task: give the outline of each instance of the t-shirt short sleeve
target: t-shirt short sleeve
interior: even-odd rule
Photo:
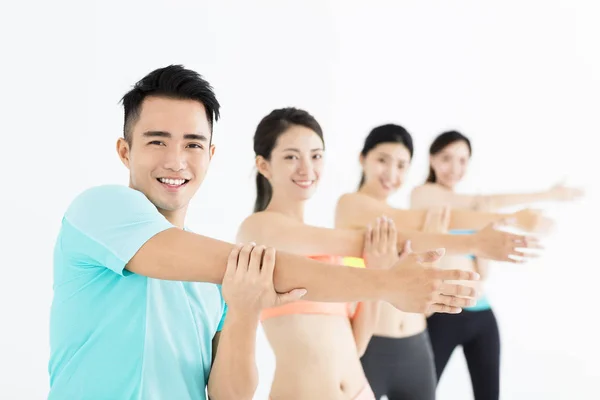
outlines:
[[[219,332],[222,330],[223,326],[226,316],[228,309],[227,304],[224,302],[222,294],[222,288],[220,284],[219,287],[219,291],[221,295],[223,310],[221,318],[217,328],[217,332]]]
[[[69,207],[63,218],[63,230],[65,234],[62,241],[62,248],[71,247],[71,253],[84,257],[98,265],[102,265],[120,275],[128,275],[124,268],[145,242],[157,234],[167,229],[174,227],[141,192],[125,186],[115,185],[106,185],[92,188],[85,191],[75,198]]]

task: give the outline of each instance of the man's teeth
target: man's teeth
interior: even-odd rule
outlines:
[[[185,179],[173,179],[159,178],[159,181],[166,184],[173,185],[177,185],[177,186],[181,185],[185,183]]]

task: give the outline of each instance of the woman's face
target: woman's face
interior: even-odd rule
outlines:
[[[366,156],[361,156],[361,162],[365,179],[363,186],[369,189],[370,192],[383,199],[388,197],[399,189],[403,183],[410,164],[411,159],[410,152],[404,144],[391,142],[389,143],[380,143],[368,152]]]
[[[259,163],[259,169],[268,179],[273,189],[273,193],[283,194],[291,200],[307,200],[315,193],[320,177],[323,166],[324,145],[323,141],[316,132],[306,127],[297,125],[291,127],[279,136],[268,161],[263,159]]]
[[[462,179],[466,173],[471,155],[469,147],[465,141],[462,140],[451,143],[438,153],[430,156],[430,164],[436,175],[436,182],[450,189],[454,188]]]

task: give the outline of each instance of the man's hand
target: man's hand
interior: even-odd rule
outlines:
[[[479,280],[478,274],[472,271],[454,270],[446,270],[432,267],[445,253],[444,249],[417,254],[412,252],[408,240],[399,260],[389,271],[387,282],[389,288],[383,299],[402,311],[425,314],[437,312],[444,313],[460,313],[463,307],[475,305],[476,290],[470,286],[454,283],[448,283],[444,281]]]
[[[275,262],[275,249],[262,246],[257,246],[253,243],[248,245],[238,245],[230,252],[222,285],[222,291],[225,302],[230,310],[242,311],[245,315],[258,315],[262,309],[282,305],[286,303],[298,300],[307,293],[305,289],[295,289],[287,293],[280,294],[276,292],[273,283],[273,274]]]
[[[363,257],[365,264],[368,268],[389,268],[393,266],[399,258],[397,244],[397,233],[394,222],[390,218],[384,217],[377,218],[374,229],[369,225],[366,231],[365,236],[364,253]]]

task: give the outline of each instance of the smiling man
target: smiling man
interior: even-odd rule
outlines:
[[[206,389],[211,400],[251,399],[257,383],[254,345],[258,315],[246,311],[242,300],[227,311],[219,286],[223,281],[229,257],[237,251],[234,245],[189,232],[184,225],[189,202],[203,181],[214,153],[213,124],[219,117],[219,104],[209,84],[197,73],[177,65],[154,70],[142,79],[124,97],[124,134],[117,144],[118,155],[129,172],[129,186],[109,185],[90,188],[76,197],[64,214],[54,253],[54,296],[51,311],[50,336],[50,399],[206,399]],[[369,270],[330,265],[279,251],[276,256],[271,287],[265,286],[261,292],[278,305],[287,298],[273,292],[299,295],[295,288],[307,289],[305,299],[317,301],[345,301],[384,300],[407,312],[460,312],[461,308],[473,304],[474,290],[468,286],[444,281],[479,279],[473,272],[422,267],[424,263],[440,257],[433,252],[409,255],[389,270]],[[526,238],[488,229],[472,237],[429,234],[406,234],[416,250],[442,247],[465,253],[490,254],[501,259],[513,253]],[[356,242],[355,249],[363,249],[363,234],[349,229],[344,239]],[[254,251],[250,245],[238,256],[241,263]],[[239,291],[248,285],[238,285]]]

